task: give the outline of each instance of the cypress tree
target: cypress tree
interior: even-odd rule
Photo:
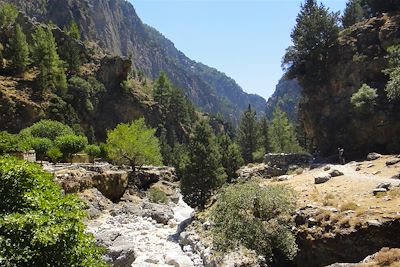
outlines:
[[[250,104],[247,109],[244,113],[240,122],[238,133],[238,143],[240,147],[241,153],[244,160],[247,163],[253,162],[253,154],[256,150],[257,143],[258,137],[257,129],[256,112],[252,110]]]
[[[19,74],[23,73],[26,70],[29,63],[29,51],[28,44],[26,40],[26,37],[22,30],[21,26],[17,24],[15,27],[13,36],[10,40],[8,48],[9,49],[9,53],[11,57],[11,68],[14,73]]]
[[[264,152],[264,153],[268,153],[270,150],[268,136],[268,121],[266,117],[262,117],[258,123],[259,125],[258,127],[259,131],[259,143],[262,148],[263,148]]]
[[[221,164],[219,151],[210,127],[207,121],[203,120],[195,124],[193,134],[190,139],[188,161],[185,168],[184,175],[181,180],[181,185],[182,193],[186,202],[193,207],[199,207],[200,209],[204,209],[207,199],[211,196],[212,192],[220,186],[224,181],[226,177]]]
[[[228,135],[226,133],[221,136],[219,141],[220,145],[221,157],[221,163],[227,175],[227,182],[231,182],[235,177],[236,179],[236,172],[244,163],[244,161],[241,155],[240,150],[237,144],[233,143]]]
[[[33,35],[34,46],[33,47],[33,54],[34,60],[37,65],[39,69],[39,74],[37,80],[39,85],[42,90],[49,90],[55,92],[57,91],[62,94],[66,91],[67,87],[67,83],[62,61],[61,61],[57,52],[57,46],[53,34],[49,28],[45,29],[39,26]]]

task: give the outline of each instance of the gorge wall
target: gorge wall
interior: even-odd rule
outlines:
[[[400,43],[400,14],[384,14],[356,24],[342,31],[339,36],[339,46],[335,57],[335,61],[330,63],[327,75],[328,79],[320,86],[309,87],[304,90],[303,97],[300,106],[300,116],[303,122],[307,135],[312,138],[323,154],[328,155],[336,154],[338,145],[344,147],[348,156],[355,157],[366,154],[371,151],[379,151],[383,153],[399,152],[400,120],[398,103],[391,102],[387,99],[385,89],[388,78],[382,71],[388,66],[387,51],[389,47]],[[378,97],[376,106],[372,114],[366,115],[357,114],[350,103],[350,97],[365,83],[377,90]]]

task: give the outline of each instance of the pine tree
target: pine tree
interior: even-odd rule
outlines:
[[[342,17],[342,23],[344,28],[347,28],[362,20],[364,17],[364,13],[363,9],[361,5],[361,0],[349,0],[346,4],[346,9],[345,7],[344,13]]]
[[[279,107],[277,107],[274,112],[273,119],[271,123],[268,131],[268,135],[270,142],[272,152],[277,153],[292,153],[301,152],[302,150],[297,141],[296,136],[295,130],[293,126],[289,121],[285,113],[281,111]]]
[[[11,67],[12,71],[16,74],[20,74],[24,72],[26,70],[29,63],[29,51],[28,44],[26,40],[26,37],[22,30],[21,26],[17,24],[15,27],[13,36],[12,37],[9,42],[9,46],[8,46],[10,57],[11,55]]]
[[[266,118],[265,116],[261,118],[258,123],[259,135],[259,143],[262,148],[263,148],[264,152],[264,153],[268,153],[270,150],[268,136],[268,125],[269,123],[267,117]]]
[[[186,202],[193,207],[197,207],[204,209],[207,199],[211,196],[212,192],[220,186],[224,181],[226,177],[220,162],[220,156],[217,145],[210,126],[207,121],[202,120],[196,124],[189,145],[189,150],[188,161],[184,172],[184,176],[181,179],[181,185],[182,193]]]
[[[376,16],[382,13],[393,12],[400,10],[400,1],[396,0],[362,0],[361,4],[364,8],[367,17],[371,17]]]
[[[80,33],[77,25],[73,20],[70,25],[69,29],[65,29],[63,30],[67,33],[69,37],[66,41],[64,45],[63,50],[64,57],[68,65],[70,71],[74,73],[78,73],[81,65],[80,50],[77,43],[80,39]]]
[[[288,77],[292,78],[297,77],[303,86],[320,84],[325,80],[326,70],[332,54],[330,51],[337,45],[339,29],[338,22],[339,13],[332,13],[322,4],[318,5],[316,0],[306,0],[305,4],[301,6],[301,10],[298,15],[296,21],[296,25],[291,34],[293,45],[288,48],[284,56],[282,65],[288,72]]]
[[[241,155],[240,150],[237,144],[233,143],[228,135],[226,133],[219,137],[219,141],[221,154],[221,162],[226,174],[227,174],[227,182],[231,182],[232,180],[236,178],[236,172],[244,163],[244,161]]]
[[[39,74],[37,79],[38,83],[42,90],[49,90],[54,92],[58,92],[63,94],[67,88],[67,83],[62,61],[61,61],[57,52],[57,46],[50,28],[45,29],[39,26],[33,35],[34,46],[33,47],[33,53],[34,61],[39,69]]]
[[[253,162],[253,154],[256,150],[257,143],[258,137],[257,128],[256,113],[252,110],[250,104],[247,109],[244,113],[240,122],[238,133],[238,143],[240,147],[241,153],[244,160],[247,163]]]

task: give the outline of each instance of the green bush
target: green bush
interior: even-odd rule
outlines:
[[[295,237],[290,230],[293,225],[292,214],[295,209],[295,202],[293,191],[283,186],[275,186],[261,187],[255,183],[244,183],[230,186],[226,188],[217,201],[211,213],[211,217],[214,223],[212,230],[214,243],[219,251],[223,252],[234,249],[242,245],[247,248],[253,250],[271,260],[290,260],[294,258],[297,252],[297,246],[295,242]]]
[[[363,84],[361,88],[355,93],[352,96],[350,101],[353,106],[357,112],[364,114],[368,114],[372,112],[376,104],[376,100],[378,96],[376,90],[377,92],[377,90],[370,87],[366,84]]]
[[[22,152],[26,151],[30,149],[30,145],[29,144],[25,139],[18,135],[14,135],[1,130],[0,135],[0,155],[3,155],[9,153],[18,152]]]
[[[12,158],[0,158],[0,266],[21,266],[106,266],[101,259],[101,253],[94,245],[94,238],[84,233],[84,225],[82,221],[86,215],[83,211],[84,203],[73,195],[62,196],[60,188],[52,181],[52,176],[44,172],[36,165]]]
[[[161,190],[157,188],[152,188],[148,190],[149,198],[150,201],[154,203],[159,203],[166,204],[168,203],[168,199],[166,193]]]

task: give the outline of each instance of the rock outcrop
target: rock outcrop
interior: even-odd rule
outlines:
[[[303,100],[300,106],[300,116],[303,122],[307,135],[315,141],[315,143],[324,155],[336,155],[338,146],[344,147],[347,157],[360,157],[371,151],[377,151],[381,153],[387,153],[399,151],[400,121],[399,105],[389,101],[386,96],[385,88],[388,78],[382,71],[388,67],[386,55],[389,47],[400,44],[400,14],[384,14],[356,24],[342,31],[339,35],[339,45],[327,72],[327,78],[322,85],[309,86],[303,90]],[[378,98],[373,112],[367,115],[358,114],[351,106],[350,97],[365,83],[377,90]]]

